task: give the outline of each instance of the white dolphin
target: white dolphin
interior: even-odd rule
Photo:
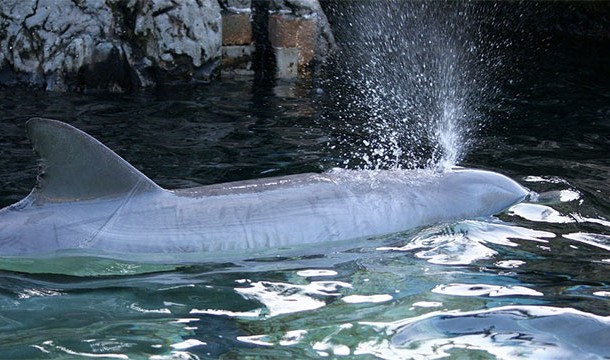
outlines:
[[[462,169],[439,172],[424,170],[389,170],[383,171],[335,170],[319,174],[305,174],[226,183],[187,189],[167,190],[160,187],[108,148],[87,134],[67,124],[55,120],[35,118],[27,122],[28,134],[40,159],[40,174],[35,187],[29,195],[19,202],[0,210],[0,257],[11,257],[51,255],[59,251],[84,250],[126,255],[145,254],[223,253],[355,239],[394,233],[426,225],[494,215],[523,200],[529,191],[506,176],[485,170]]]

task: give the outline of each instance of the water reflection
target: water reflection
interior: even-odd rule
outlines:
[[[307,285],[297,285],[285,283],[269,282],[259,282],[251,283],[250,287],[237,289],[236,291],[247,299],[254,299],[262,303],[266,307],[263,312],[264,316],[271,317],[283,314],[292,313],[317,309],[326,305],[324,298],[338,296],[340,288],[348,288],[352,286],[348,283],[331,281],[314,281]]]
[[[441,284],[432,289],[432,292],[441,294],[459,296],[483,296],[483,295],[492,297],[503,296],[542,296],[544,293],[522,286],[502,286],[482,284],[446,284],[448,285]]]
[[[603,357],[610,351],[610,336],[606,331],[610,323],[610,318],[598,316],[567,308],[520,306],[508,306],[487,310],[464,312],[458,311],[433,313],[417,318],[386,325],[394,334],[390,342],[382,344],[369,344],[361,349],[362,353],[376,354],[383,358],[434,358],[478,353],[492,355],[503,359],[522,358],[553,359],[577,357],[583,355]]]
[[[484,259],[489,259],[498,254],[498,251],[494,250],[494,245],[513,247],[518,246],[517,240],[530,241],[545,243],[551,238],[555,237],[554,233],[530,229],[498,222],[476,221],[464,221],[449,226],[433,227],[423,230],[406,244],[398,247],[379,247],[378,250],[385,251],[397,251],[412,252],[416,249],[415,256],[426,260],[431,263],[450,265],[468,265]]]

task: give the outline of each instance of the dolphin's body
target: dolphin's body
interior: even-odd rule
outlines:
[[[35,150],[41,159],[41,170],[36,187],[27,197],[15,204],[0,210],[0,257],[49,255],[62,250],[82,249],[122,254],[151,253],[185,253],[241,251],[362,238],[398,232],[421,226],[470,218],[491,216],[524,199],[529,192],[513,180],[494,172],[464,169],[439,172],[420,170],[359,171],[336,170],[320,174],[306,174],[220,184],[189,189],[167,190],[160,187],[105,146],[87,134],[67,124],[53,120],[37,118],[28,121],[27,129]]]

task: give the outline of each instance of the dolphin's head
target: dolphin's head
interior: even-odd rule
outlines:
[[[469,203],[471,208],[476,208],[479,214],[495,215],[502,212],[511,206],[524,200],[530,193],[530,191],[515,181],[504,175],[490,171],[471,169],[455,169],[446,173],[446,179],[445,184],[450,192],[454,194],[456,198]]]

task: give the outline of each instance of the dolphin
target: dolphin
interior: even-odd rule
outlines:
[[[506,176],[490,171],[460,168],[446,171],[420,170],[354,170],[336,169],[322,173],[312,173],[224,183],[185,189],[170,190],[162,188],[107,147],[86,133],[60,121],[33,117],[26,124],[28,135],[39,158],[40,169],[36,185],[29,195],[20,201],[0,210],[0,257],[47,256],[63,251],[83,250],[128,256],[139,254],[170,254],[203,253],[220,254],[233,251],[247,252],[259,249],[278,249],[293,246],[365,238],[395,233],[423,226],[471,218],[488,217],[499,213],[528,197],[528,190]]]

